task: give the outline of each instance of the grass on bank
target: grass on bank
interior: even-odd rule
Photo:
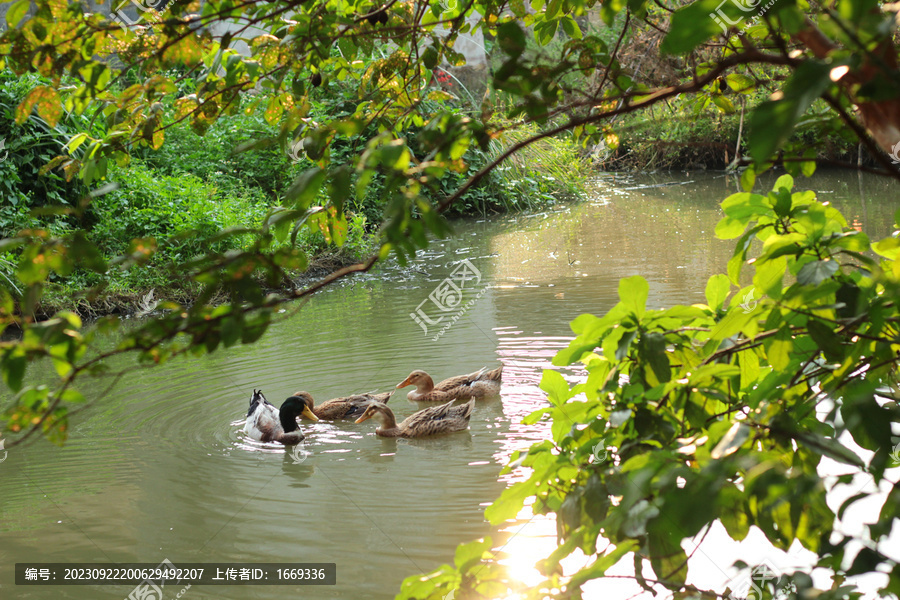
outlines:
[[[595,151],[595,161],[601,169],[617,171],[689,170],[724,170],[734,161],[740,138],[740,156],[747,157],[751,110],[767,96],[760,93],[742,99],[738,94],[712,94],[689,97],[680,96],[646,110],[629,113],[612,125],[620,140],[618,148],[599,147]],[[822,100],[817,100],[783,147],[785,153],[827,160],[856,163],[859,143]],[[713,98],[729,108],[723,110],[714,103]],[[744,115],[742,124],[741,110],[742,102]]]

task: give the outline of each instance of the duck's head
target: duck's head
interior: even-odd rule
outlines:
[[[314,421],[318,421],[318,418],[312,412],[306,398],[295,395],[286,399],[282,405],[279,412],[279,417],[283,428],[285,432],[293,431],[299,428],[296,420],[299,415]],[[309,400],[311,403],[311,396]]]
[[[384,403],[376,401],[372,401],[363,414],[354,423],[361,423],[371,418],[375,418],[381,425],[386,425],[393,421],[394,419],[392,411]]]
[[[302,412],[300,416],[313,421],[319,421],[318,417],[313,413],[314,401],[310,393],[303,391],[298,391],[290,397],[300,399],[306,407],[306,410]]]
[[[434,384],[432,378],[425,372],[421,370],[413,370],[405,380],[396,386],[397,389],[403,388],[411,385],[415,385],[417,389],[424,389],[428,391],[433,388]]]

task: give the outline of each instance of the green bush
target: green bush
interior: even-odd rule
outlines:
[[[258,227],[268,207],[268,202],[259,189],[247,186],[242,193],[236,193],[233,189],[223,190],[211,182],[190,174],[164,175],[136,160],[126,168],[114,168],[108,178],[119,185],[117,189],[94,200],[94,206],[99,219],[92,231],[92,236],[109,257],[125,252],[131,238],[154,237],[166,243],[161,246],[162,257],[174,261],[186,260],[207,250],[223,252],[231,248],[240,238],[229,237],[221,241],[209,242],[221,229]]]
[[[253,140],[277,136],[277,128],[269,125],[258,113],[241,110],[236,114],[216,121],[203,136],[197,135],[189,126],[180,124],[167,130],[165,142],[158,151],[145,151],[143,158],[146,164],[166,175],[191,174],[232,192],[237,192],[250,186],[258,188],[273,200],[277,199],[291,182],[297,169],[277,144],[247,152],[234,153],[240,144]]]
[[[73,217],[44,217],[40,222],[29,215],[30,209],[52,206],[73,206],[88,192],[86,187],[79,179],[68,183],[58,171],[41,174],[41,169],[53,158],[64,153],[63,147],[74,132],[90,130],[90,119],[65,112],[59,123],[52,127],[43,119],[32,113],[21,126],[15,123],[15,110],[33,88],[50,82],[36,75],[28,74],[20,77],[8,70],[0,70],[0,138],[4,145],[0,152],[0,235],[7,237],[15,235],[20,229],[41,226],[49,228],[55,233],[71,229]]]

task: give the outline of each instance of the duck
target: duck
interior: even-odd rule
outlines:
[[[354,422],[361,423],[371,418],[378,420],[381,426],[375,429],[378,436],[392,438],[418,438],[460,431],[468,428],[471,414],[474,408],[475,400],[471,399],[468,403],[453,406],[453,401],[437,406],[425,408],[408,417],[398,425],[393,412],[386,404],[379,402],[372,402],[361,416]]]
[[[469,398],[481,398],[499,394],[503,365],[490,371],[485,367],[476,372],[447,379],[435,385],[432,378],[425,371],[419,370],[412,371],[408,377],[396,386],[397,390],[414,384],[417,388],[406,394],[409,400],[424,402],[445,402],[454,398],[464,399]]]
[[[321,420],[327,420],[357,418],[362,414],[371,402],[376,401],[386,404],[394,391],[377,394],[373,393],[361,394],[332,399],[316,406],[312,395],[304,391],[298,391],[293,396],[301,399],[313,415]]]
[[[261,390],[254,390],[251,397],[249,410],[244,428],[246,434],[257,441],[266,442],[276,441],[286,445],[296,445],[306,437],[300,430],[297,417],[302,415],[314,421],[319,420],[316,416],[310,413],[307,405],[302,398],[291,396],[284,401],[279,409],[266,400]]]

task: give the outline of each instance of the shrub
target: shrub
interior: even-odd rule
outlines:
[[[45,217],[39,222],[29,215],[30,209],[51,206],[72,206],[87,193],[87,187],[78,180],[68,182],[57,172],[41,173],[41,168],[53,158],[64,153],[63,147],[74,132],[91,130],[88,117],[65,113],[59,123],[52,127],[43,119],[32,113],[21,126],[15,123],[15,109],[35,86],[50,83],[37,75],[29,74],[20,77],[5,69],[0,71],[0,137],[4,146],[0,152],[0,236],[9,237],[21,229],[38,226],[48,227],[55,233],[72,228],[73,216]]]

